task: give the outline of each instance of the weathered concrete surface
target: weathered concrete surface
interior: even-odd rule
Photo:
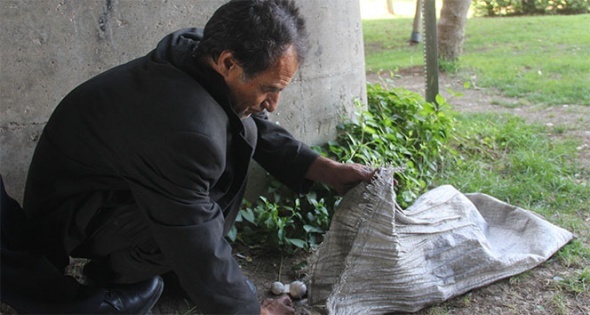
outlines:
[[[143,1],[119,0],[45,0],[0,0],[0,170],[10,195],[21,201],[26,174],[37,139],[55,106],[68,92],[82,82],[111,67],[148,53],[164,35],[180,28],[202,26],[217,7],[227,1],[221,0],[147,0]],[[310,58],[298,73],[294,82],[284,93],[280,108],[272,118],[309,144],[318,144],[334,137],[336,127],[342,117],[354,111],[353,98],[365,99],[364,59],[359,3],[355,0],[298,0],[302,12],[307,19],[311,45]]]

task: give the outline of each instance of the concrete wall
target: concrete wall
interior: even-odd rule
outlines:
[[[68,92],[82,82],[111,67],[148,53],[163,36],[179,28],[203,26],[210,15],[226,0],[85,0],[0,0],[0,170],[10,195],[21,201],[29,163],[37,140],[53,109]],[[311,43],[310,58],[301,68],[291,86],[284,92],[279,109],[272,118],[309,144],[319,144],[333,138],[340,119],[354,110],[353,99],[365,100],[364,56],[359,6],[358,0],[297,0],[307,20]]]

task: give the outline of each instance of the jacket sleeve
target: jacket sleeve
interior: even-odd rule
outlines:
[[[143,210],[156,242],[180,280],[182,286],[201,311],[208,314],[260,314],[260,306],[254,293],[250,290],[238,265],[231,254],[231,248],[223,236],[224,217],[220,208],[209,196],[209,191],[225,167],[225,141],[192,132],[178,132],[155,140],[146,140],[129,154],[129,173],[124,175],[132,188],[133,193],[139,205]]]
[[[279,125],[269,121],[265,112],[252,116],[258,128],[258,139],[254,155],[254,159],[266,170],[272,175],[296,193],[303,194],[308,192],[314,182],[305,178],[310,165],[318,158],[319,154],[303,143],[297,140],[287,131]]]

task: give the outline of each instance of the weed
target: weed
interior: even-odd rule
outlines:
[[[351,162],[379,166],[400,166],[406,169],[396,175],[398,203],[405,208],[429,187],[435,175],[445,163],[450,163],[453,158],[452,150],[446,145],[449,137],[453,132],[454,119],[447,113],[448,106],[443,98],[439,97],[437,105],[425,102],[422,96],[404,89],[385,89],[378,85],[368,85],[368,107],[366,111],[361,104],[357,103],[358,111],[354,120],[342,123],[339,127],[340,134],[335,141],[330,141],[326,145],[314,148],[322,154],[342,162]],[[254,205],[246,202],[228,236],[233,241],[239,239],[247,243],[261,242],[272,248],[289,253],[298,248],[307,250],[319,244],[324,233],[328,230],[332,214],[340,199],[332,190],[322,185],[317,185],[305,198],[286,193],[284,188],[274,180],[269,187],[269,197],[261,197]]]
[[[581,268],[590,264],[590,248],[584,246],[579,240],[575,239],[568,244],[561,250],[556,254],[556,258],[560,261],[561,264],[568,268],[572,267],[575,268]]]
[[[460,66],[460,61],[459,59],[451,60],[446,60],[442,58],[439,58],[439,68],[441,72],[452,74],[458,73],[461,67]]]
[[[521,282],[525,281],[531,277],[530,273],[529,271],[525,271],[525,272],[515,275],[509,278],[508,281],[510,285],[515,286],[519,285]]]
[[[446,315],[450,314],[449,310],[444,306],[433,306],[427,310],[426,314],[431,315]]]
[[[568,314],[567,305],[567,299],[563,296],[561,292],[557,291],[553,296],[551,300],[551,304],[557,309],[557,314],[564,315]]]
[[[560,126],[554,126],[552,132],[552,133],[560,135],[564,134],[568,127],[563,125],[558,125]]]
[[[396,174],[398,183],[397,190],[398,203],[403,207],[409,206],[419,194],[423,193],[428,187],[445,160],[453,158],[452,152],[446,145],[449,137],[453,132],[454,119],[449,115],[447,105],[444,99],[439,98],[438,106],[424,101],[422,97],[417,94],[404,89],[394,88],[387,90],[378,85],[368,85],[368,110],[360,112],[359,117],[354,121],[346,122],[340,126],[341,132],[336,141],[330,142],[322,148],[323,153],[339,161],[352,162],[368,165],[390,165],[406,168],[403,172]]]
[[[560,281],[561,288],[567,292],[571,293],[575,295],[586,292],[590,291],[590,267],[585,267],[584,269],[569,277]]]

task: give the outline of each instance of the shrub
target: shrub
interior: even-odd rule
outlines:
[[[413,202],[418,195],[425,191],[446,156],[451,156],[445,145],[454,128],[454,120],[448,114],[446,110],[447,105],[442,97],[438,97],[438,105],[426,102],[419,94],[404,89],[398,88],[387,90],[378,85],[368,85],[368,110],[360,112],[359,117],[354,121],[345,123],[340,126],[341,132],[336,141],[328,143],[323,149],[326,155],[340,161],[352,162],[370,165],[391,165],[397,167],[403,167],[405,170],[397,175],[398,187],[398,202],[402,207],[406,207]]]
[[[403,167],[404,171],[396,174],[398,203],[403,207],[410,205],[416,198],[426,190],[445,159],[454,157],[453,152],[445,146],[454,129],[454,119],[445,112],[447,105],[443,98],[439,97],[436,104],[425,102],[420,95],[401,88],[385,89],[378,85],[367,85],[368,105],[366,110],[357,102],[358,111],[354,120],[345,122],[340,125],[337,139],[315,149],[323,155],[347,163],[359,163],[367,165]],[[249,244],[261,242],[268,247],[288,252],[297,248],[308,249],[318,244],[329,227],[331,216],[340,199],[332,190],[319,183],[307,197],[299,197],[285,192],[284,188],[276,182],[271,183],[267,197],[261,197],[256,204],[245,203],[229,236],[230,240],[239,239]]]

